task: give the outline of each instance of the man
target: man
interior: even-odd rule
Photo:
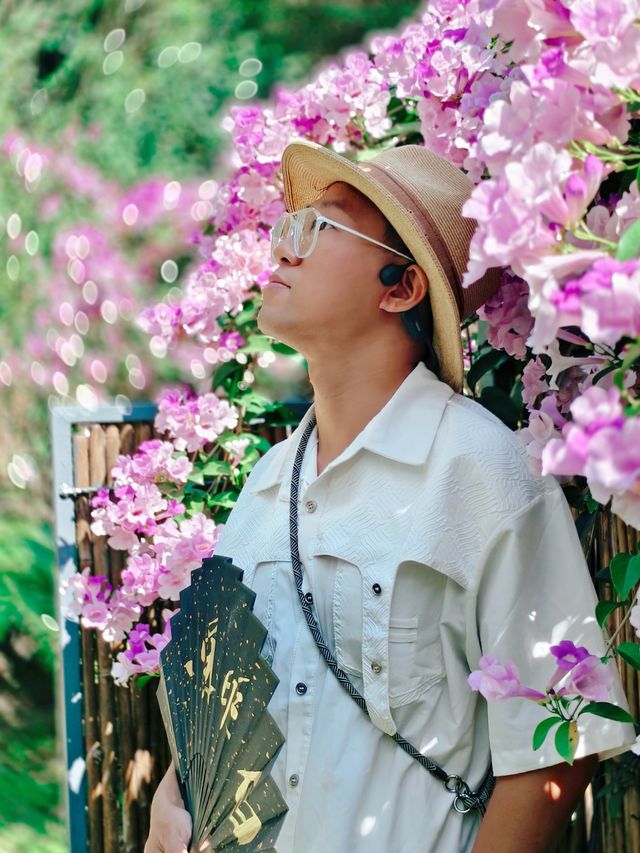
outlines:
[[[524,698],[487,705],[465,681],[483,653],[517,662],[525,684],[543,689],[553,669],[546,644],[568,638],[600,655],[604,646],[593,616],[595,598],[569,510],[557,482],[531,474],[517,437],[477,403],[459,394],[464,379],[459,324],[496,290],[494,273],[464,291],[460,285],[474,224],[460,215],[472,185],[456,167],[416,145],[390,150],[359,166],[312,143],[288,145],[282,163],[287,209],[292,212],[274,230],[274,258],[278,266],[265,290],[258,323],[263,332],[297,349],[306,359],[315,402],[292,437],[271,449],[252,471],[216,549],[245,570],[245,582],[257,591],[255,611],[269,630],[268,652],[280,683],[269,707],[287,739],[273,772],[290,808],[277,845],[279,853],[499,853],[546,850],[589,781],[597,754],[617,753],[634,740],[632,728],[594,717],[582,726],[579,760],[571,767],[560,762],[551,737],[537,753],[531,749],[531,734],[544,712]],[[305,619],[294,582],[289,534],[289,499],[294,458],[305,429],[310,438],[302,461],[298,524],[304,593],[339,664],[365,699],[370,720],[342,688],[320,654]],[[190,829],[171,767],[154,799],[147,852],[183,853]],[[477,792],[492,762],[497,782],[482,823],[477,811],[460,815],[453,807],[454,795],[389,737],[396,732]],[[611,700],[625,705],[618,676]]]

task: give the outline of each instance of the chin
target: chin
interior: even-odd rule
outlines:
[[[295,349],[295,345],[291,340],[291,335],[287,334],[286,330],[281,327],[276,318],[269,318],[268,313],[264,310],[264,303],[258,312],[256,320],[258,328],[261,333],[289,346]]]

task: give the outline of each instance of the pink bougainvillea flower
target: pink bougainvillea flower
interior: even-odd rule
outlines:
[[[502,349],[519,360],[524,360],[527,352],[526,342],[533,325],[533,319],[528,308],[529,289],[527,283],[518,277],[505,274],[503,283],[493,296],[478,311],[479,318],[488,321],[487,337],[493,348]]]
[[[210,392],[201,396],[186,396],[179,392],[166,392],[159,401],[155,424],[157,430],[168,433],[177,449],[192,452],[202,448],[214,440],[227,429],[234,429],[238,422],[238,412],[228,401]]]
[[[525,687],[521,684],[518,671],[515,665],[508,661],[503,664],[493,655],[485,655],[479,659],[479,669],[472,672],[467,679],[471,688],[481,693],[487,701],[493,701],[516,697],[529,698],[536,701],[544,700],[546,696],[538,691]]]
[[[596,655],[588,655],[580,660],[569,672],[561,688],[556,691],[558,696],[579,695],[590,701],[601,702],[606,701],[613,682],[613,675],[608,666],[600,661]]]
[[[556,669],[549,682],[547,689],[554,687],[563,677],[581,661],[587,658],[590,654],[585,647],[576,647],[572,641],[565,640],[556,645],[550,647],[550,651],[556,660]]]

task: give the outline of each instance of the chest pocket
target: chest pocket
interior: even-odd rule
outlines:
[[[417,700],[445,676],[440,629],[441,616],[447,579],[420,562],[405,561],[392,569],[378,569],[374,579],[354,565],[343,560],[331,560],[334,564],[333,626],[336,654],[339,663],[359,688],[363,684],[365,669],[375,663],[379,640],[388,634],[387,664],[388,668],[388,695],[390,707],[398,707]]]
[[[391,707],[397,707],[419,699],[433,685],[444,677],[444,666],[441,636],[441,619],[447,580],[444,576],[419,562],[405,561],[399,565],[394,585],[389,622],[389,695]]]

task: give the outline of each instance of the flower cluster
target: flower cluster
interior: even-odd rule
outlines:
[[[551,675],[544,692],[522,685],[517,667],[509,660],[503,664],[493,655],[485,655],[479,659],[479,668],[471,673],[468,678],[469,686],[490,702],[516,698],[524,698],[535,702],[546,709],[551,716],[541,722],[533,734],[533,750],[539,749],[553,726],[566,729],[566,738],[556,737],[556,746],[565,760],[572,762],[579,740],[578,719],[582,714],[591,713],[632,722],[632,718],[622,709],[606,701],[613,683],[613,674],[609,665],[584,647],[575,645],[572,641],[565,640],[549,648],[555,662],[555,670]]]
[[[548,700],[549,695],[560,697],[575,697],[580,696],[587,700],[599,702],[605,701],[613,682],[613,676],[608,666],[601,662],[599,657],[590,654],[585,647],[576,647],[573,642],[566,640],[549,648],[556,662],[556,668],[550,679],[544,692],[523,686],[516,666],[508,661],[502,665],[495,656],[487,655],[480,658],[479,669],[472,672],[468,678],[468,682],[472,689],[478,691],[489,701],[501,700],[516,697],[528,698],[545,704]]]
[[[625,418],[620,392],[615,386],[608,391],[596,386],[587,388],[571,405],[572,420],[562,427],[562,437],[552,437],[542,453],[543,472],[561,475],[576,473],[586,477],[592,494],[596,500],[606,504],[613,495],[612,510],[627,519],[636,527],[640,527],[640,418]]]
[[[201,449],[216,439],[226,430],[233,430],[238,422],[238,411],[228,401],[210,393],[199,396],[193,394],[188,396],[178,391],[170,391],[165,393],[159,402],[155,425],[160,432],[169,432],[173,437],[174,446],[179,450],[195,451]]]

